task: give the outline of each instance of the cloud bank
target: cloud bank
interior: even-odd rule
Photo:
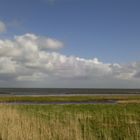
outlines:
[[[12,39],[1,39],[0,42],[0,81],[13,81],[17,82],[26,81],[47,81],[51,79],[56,79],[65,80],[63,79],[72,80],[88,80],[107,79],[109,78],[123,80],[131,80],[140,79],[140,62],[136,62],[122,65],[117,63],[105,63],[100,61],[96,58],[90,59],[81,58],[76,56],[68,56],[58,53],[56,50],[64,47],[64,43],[58,40],[52,38],[39,36],[32,34],[28,33],[20,36],[16,36]]]

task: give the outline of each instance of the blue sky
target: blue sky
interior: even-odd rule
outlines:
[[[135,60],[140,59],[140,54],[139,56],[140,48],[140,27],[139,29],[140,21],[140,7],[140,0],[76,0],[55,0],[51,2],[51,0],[1,0],[0,9],[0,19],[10,23],[14,20],[18,20],[23,27],[19,27],[22,29],[15,30],[11,29],[9,34],[19,34],[27,32],[32,32],[41,35],[45,35],[54,37],[61,40],[65,42],[66,47],[61,51],[69,55],[77,55],[83,57],[90,58],[97,57],[102,60],[106,62],[122,62],[122,63]]]
[[[87,60],[97,58],[103,63],[107,63],[116,64],[114,63],[129,65],[134,62],[139,62],[140,58],[139,52],[140,52],[140,0],[1,0],[0,5],[0,19],[6,26],[6,32],[0,35],[1,39],[12,39],[15,35],[19,36],[23,35],[27,33],[34,34],[38,36],[45,36],[56,39],[64,43],[64,47],[56,52],[59,53],[68,56],[66,57],[73,56],[83,58]]]

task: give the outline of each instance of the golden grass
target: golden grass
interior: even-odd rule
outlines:
[[[17,110],[10,107],[1,106],[0,109],[0,140],[58,140],[56,139],[65,140],[74,140],[72,139],[80,140],[82,139],[82,135],[80,133],[80,126],[77,124],[71,119],[70,120],[68,123],[69,124],[62,124],[57,117],[52,115],[51,117],[52,117],[50,121],[48,122],[41,118],[34,116],[29,116],[26,114],[22,113]],[[68,120],[63,120],[64,122]],[[69,130],[72,129],[74,130]]]
[[[134,103],[133,104],[135,103],[140,104],[140,100],[139,99],[135,100],[137,99],[134,99],[130,100],[118,100],[117,103],[128,104],[132,103],[130,104]]]
[[[16,106],[0,105],[0,140],[139,140],[140,138],[140,118],[139,120],[140,113],[138,108],[140,107],[135,105],[131,106],[131,105],[118,106],[106,105],[108,106],[100,105],[89,105],[85,106],[83,105],[75,106],[76,105],[67,106]]]

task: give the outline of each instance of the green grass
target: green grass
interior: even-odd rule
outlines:
[[[82,140],[109,140],[107,139],[116,140],[139,140],[140,138],[140,104],[136,105],[137,104],[133,104],[131,105],[67,105],[63,106],[58,105],[40,106],[18,106],[18,109],[23,112],[29,113],[29,115],[38,117],[39,118],[43,119],[47,126],[51,128],[51,132],[55,139],[57,137],[56,136],[61,140],[61,135],[59,135],[59,133],[61,134],[60,130],[66,129],[68,134],[69,138],[67,136],[67,139],[72,139],[76,140],[76,136]],[[55,129],[61,129],[59,130],[55,130],[55,133],[53,130]],[[75,132],[77,131],[78,133]]]
[[[72,101],[85,101],[108,100],[113,100],[111,99],[117,100],[122,104],[107,105],[103,104],[93,105],[4,105],[0,104],[0,140],[140,140],[140,106],[139,102],[140,100],[140,96],[79,96],[58,96],[36,97],[31,97],[26,96],[20,97],[12,96],[14,97],[5,96],[0,98],[0,102],[27,101],[38,102],[55,102],[59,101],[63,102]]]

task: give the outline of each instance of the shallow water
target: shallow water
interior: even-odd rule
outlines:
[[[1,104],[16,105],[69,105],[76,104],[74,105],[78,104],[76,105],[81,104],[117,104],[117,101],[115,100],[106,100],[104,101],[79,101],[81,102],[75,101],[76,102],[72,101],[74,102],[69,101],[65,102],[64,101],[62,102],[58,101],[60,102],[56,101],[58,102],[30,102],[28,101],[29,102],[23,101],[25,102],[21,101],[11,102],[6,102],[0,103]]]

